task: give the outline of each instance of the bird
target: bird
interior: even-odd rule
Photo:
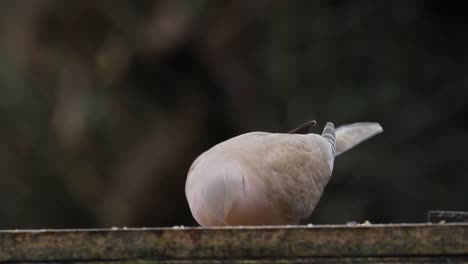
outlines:
[[[326,123],[321,134],[312,133],[317,121],[311,120],[286,133],[274,133],[259,131],[245,133],[226,140],[211,147],[196,158],[189,168],[185,184],[185,194],[192,216],[201,227],[222,226],[294,225],[296,225],[311,215],[332,175],[335,157],[383,131],[381,124],[374,122],[359,122],[343,125],[336,128],[332,122]]]

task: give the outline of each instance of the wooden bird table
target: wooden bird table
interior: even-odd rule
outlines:
[[[468,223],[454,223],[388,224],[372,225],[368,224],[309,226],[284,226],[209,228],[192,227],[186,228],[122,228],[66,230],[8,230],[0,231],[0,263],[161,263],[330,263],[468,263]]]

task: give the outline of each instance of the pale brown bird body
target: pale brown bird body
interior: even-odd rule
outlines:
[[[380,125],[373,123],[359,123],[342,128],[337,130],[337,145],[335,151],[335,133],[333,124],[327,123],[321,136],[313,133],[301,134],[256,132],[246,133],[223,142],[213,147],[198,157],[192,165],[188,173],[185,192],[192,214],[199,224],[203,226],[244,225],[265,225],[296,224],[301,220],[310,216],[332,174],[335,155],[339,154],[367,138],[381,131]],[[355,132],[365,126],[365,133]]]

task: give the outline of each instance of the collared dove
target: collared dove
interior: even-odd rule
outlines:
[[[335,129],[333,123],[327,122],[321,135],[310,132],[316,121],[310,121],[288,133],[249,132],[219,143],[199,156],[193,163],[189,170],[186,181],[185,192],[192,214],[197,222],[203,226],[248,225],[278,225],[297,224],[302,220],[310,216],[331,176],[335,157],[371,137],[384,131],[378,123],[357,123],[341,126]]]

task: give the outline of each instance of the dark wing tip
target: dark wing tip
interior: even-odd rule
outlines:
[[[308,134],[312,132],[312,130],[316,124],[317,123],[316,120],[312,120],[304,123],[298,127],[288,132],[290,134]]]

